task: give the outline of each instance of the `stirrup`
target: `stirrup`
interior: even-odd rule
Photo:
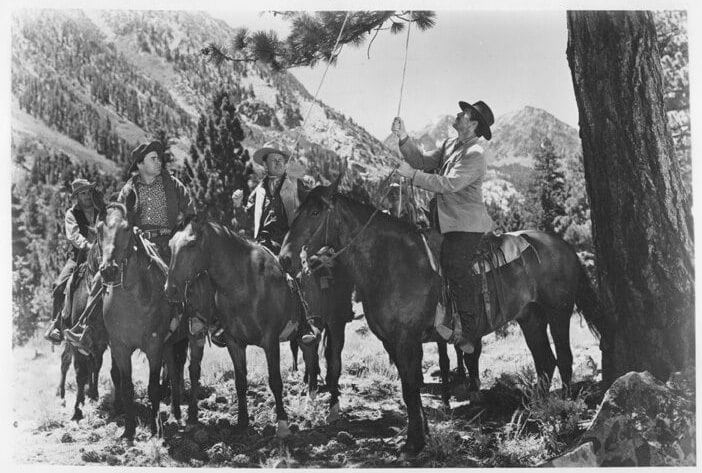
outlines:
[[[226,334],[223,328],[220,327],[219,329],[210,334],[210,339],[212,343],[219,347],[223,348],[227,348],[227,341]]]
[[[320,333],[318,329],[312,325],[309,325],[310,329],[310,332],[303,334],[300,338],[300,342],[306,345],[310,345],[314,343],[318,340],[319,334]]]

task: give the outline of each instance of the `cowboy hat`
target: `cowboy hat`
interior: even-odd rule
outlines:
[[[137,169],[137,163],[150,152],[156,152],[161,159],[163,155],[163,146],[160,141],[155,140],[148,143],[143,143],[139,145],[131,151],[130,158],[130,164],[128,172],[130,174]]]
[[[80,178],[76,178],[71,184],[72,191],[71,196],[74,197],[79,193],[85,190],[94,188],[95,184],[90,182],[86,179]]]
[[[470,111],[472,118],[477,120],[479,122],[479,126],[477,130],[478,134],[483,136],[486,140],[490,140],[492,135],[490,128],[494,123],[494,118],[493,113],[489,106],[482,101],[479,101],[471,105],[463,101],[459,101],[459,107],[464,111]]]
[[[276,153],[281,155],[285,158],[285,162],[287,162],[291,154],[287,151],[284,151],[285,148],[278,143],[273,141],[271,141],[264,144],[263,147],[254,152],[253,157],[254,162],[262,166],[264,165],[263,162],[267,156],[271,153]]]

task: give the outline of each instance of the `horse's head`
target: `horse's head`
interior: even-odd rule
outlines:
[[[173,235],[169,242],[171,255],[165,289],[166,297],[173,301],[183,301],[186,297],[185,291],[188,284],[198,275],[207,269],[206,263],[210,259],[204,244],[203,232],[206,224],[197,218],[184,221]]]
[[[98,239],[103,252],[102,261],[99,269],[104,282],[109,283],[114,283],[119,274],[119,265],[126,261],[134,250],[135,241],[132,237],[133,231],[131,226],[128,221],[126,208],[121,203],[112,203],[107,208],[107,212],[104,224],[102,222],[98,224]]]
[[[279,255],[279,260],[284,269],[291,274],[297,274],[301,268],[300,252],[305,245],[309,254],[314,254],[324,246],[338,247],[338,227],[335,223],[338,219],[334,218],[337,201],[337,191],[339,183],[343,176],[342,174],[331,186],[317,186],[309,194],[298,210],[297,216],[292,223],[282,245]]]
[[[334,262],[330,258],[333,253],[327,248],[322,248],[318,254],[308,255],[306,249],[303,249],[300,254],[302,268],[298,278],[305,301],[307,305],[308,317],[315,319],[319,319],[324,320],[328,314],[329,310],[329,295],[327,289],[329,289],[332,279],[333,266]]]

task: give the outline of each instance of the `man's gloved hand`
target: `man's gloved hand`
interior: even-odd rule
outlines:
[[[395,117],[391,126],[391,130],[393,134],[394,134],[401,140],[408,136],[407,134],[403,120],[399,117]]]
[[[398,167],[396,171],[400,176],[410,179],[414,177],[416,170],[410,166],[407,162],[403,161],[402,161]]]

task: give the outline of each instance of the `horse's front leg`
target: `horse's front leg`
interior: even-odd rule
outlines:
[[[70,367],[71,362],[73,358],[73,351],[72,347],[73,346],[66,342],[64,344],[64,349],[61,355],[61,359],[60,370],[61,374],[59,386],[58,393],[61,399],[65,399],[65,387],[67,372]]]
[[[152,435],[158,435],[157,419],[160,408],[161,392],[160,377],[163,359],[163,347],[154,347],[153,351],[147,356],[149,363],[149,372],[148,395],[151,407],[149,425]],[[179,388],[175,386],[177,382],[176,376],[171,376],[172,388],[172,399],[174,403],[177,402],[178,410],[180,401]],[[168,359],[172,357],[167,355]]]
[[[237,421],[238,427],[242,429],[248,427],[249,423],[246,394],[247,392],[247,380],[246,353],[245,346],[229,338],[227,348],[233,363],[235,371],[235,380],[237,395],[238,416]]]
[[[190,344],[190,355],[189,374],[191,386],[190,397],[188,409],[188,416],[187,421],[190,423],[197,423],[198,419],[198,399],[200,386],[201,366],[204,350],[204,344],[205,340],[204,336],[199,338],[191,337]]]
[[[97,354],[96,352],[95,357],[91,356],[90,363],[90,377],[89,388],[87,394],[91,400],[96,401],[99,399],[99,375],[102,365],[102,357],[104,350],[101,353],[99,349]]]
[[[421,370],[422,353],[421,336],[414,337],[415,341],[408,337],[404,340],[401,334],[401,340],[396,346],[396,363],[401,381],[403,398],[407,408],[408,420],[407,440],[402,450],[411,454],[415,454],[422,450],[426,443],[425,435],[428,431],[428,427],[421,403],[420,388],[423,382],[423,378]]]
[[[111,366],[110,373],[113,384],[114,393],[113,410],[115,414],[121,414],[123,411],[123,397],[122,390],[121,377],[118,365],[115,358],[114,349],[111,348]]]
[[[85,387],[90,381],[90,364],[91,362],[88,356],[79,353],[75,353],[74,362],[74,369],[76,377],[76,389],[77,387],[76,399],[74,407],[74,413],[72,420],[78,421],[82,419],[83,415],[80,408],[85,402]]]
[[[136,419],[134,403],[134,389],[132,379],[131,350],[121,345],[114,344],[111,348],[113,351],[113,359],[119,371],[121,402],[125,415],[125,429],[121,437],[131,441],[134,439],[136,428]]]
[[[291,432],[288,426],[288,420],[283,401],[282,390],[282,380],[280,372],[280,346],[276,336],[273,340],[268,340],[264,349],[266,357],[267,363],[270,388],[275,398],[277,423],[278,421],[277,437],[284,438],[289,436]]]
[[[327,365],[326,383],[330,394],[330,410],[327,419],[328,424],[334,422],[340,418],[340,413],[339,398],[340,394],[339,387],[339,379],[341,371],[341,355],[345,340],[345,327],[346,323],[343,321],[334,321],[328,328],[328,339],[325,354]]]

